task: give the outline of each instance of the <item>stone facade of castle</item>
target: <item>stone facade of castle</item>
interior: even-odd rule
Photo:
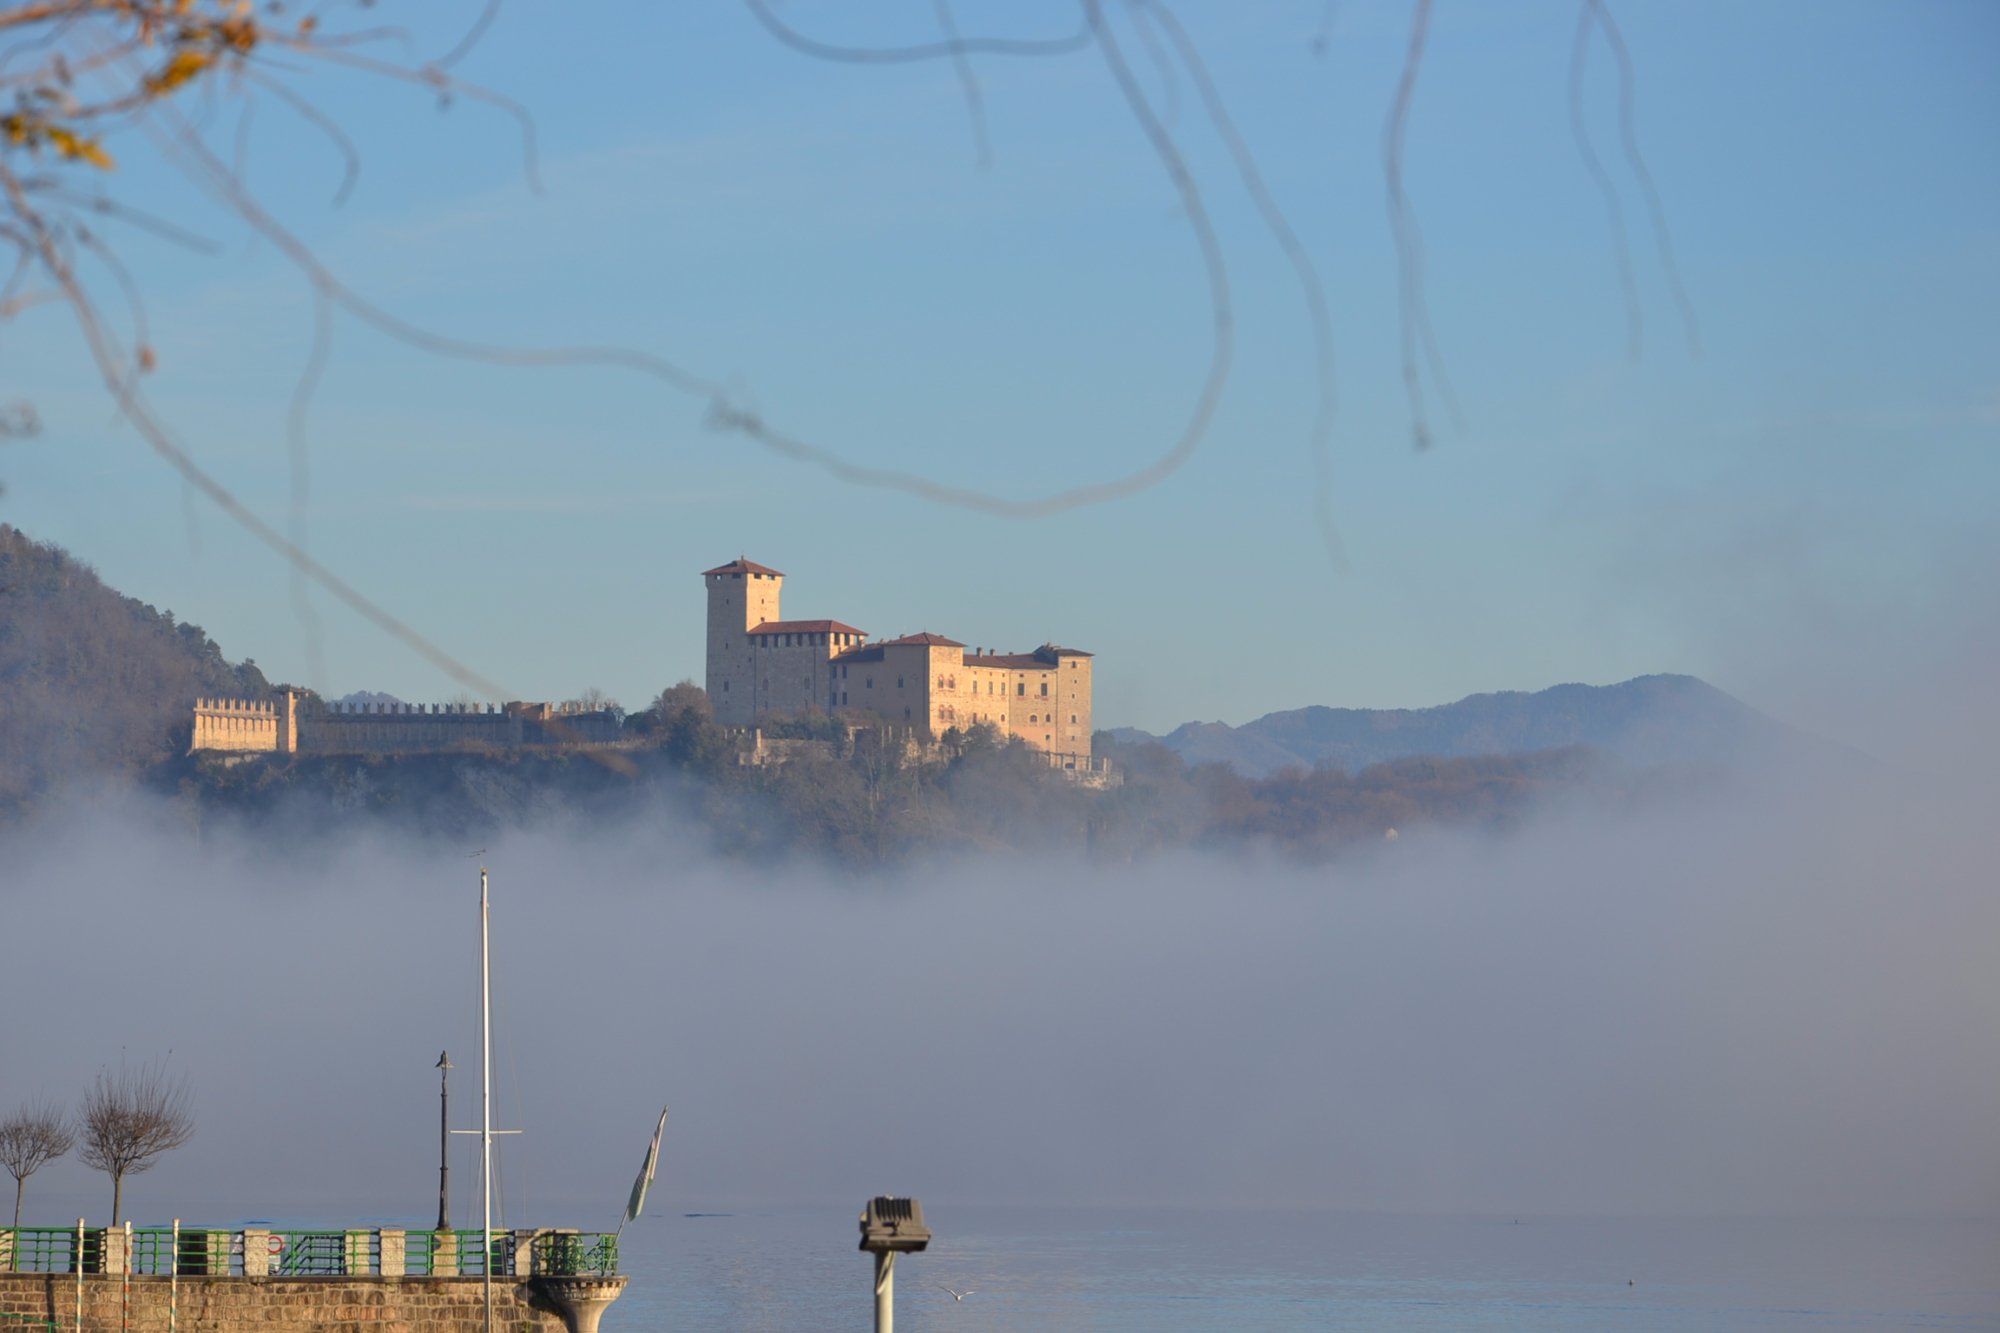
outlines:
[[[1092,653],[1047,643],[1029,653],[988,652],[936,634],[922,633],[871,642],[863,630],[837,620],[782,620],[780,603],[784,574],[742,558],[703,573],[708,596],[706,689],[718,723],[744,725],[764,715],[818,712],[911,727],[933,736],[983,723],[1048,754],[1089,759],[1092,741]]]

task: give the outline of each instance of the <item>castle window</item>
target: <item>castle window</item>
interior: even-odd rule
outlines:
[[[864,688],[872,690],[872,676],[869,676],[864,679]]]
[[[846,705],[848,702],[848,695],[844,690],[840,696],[840,701],[842,705]]]
[[[1017,682],[1017,697],[1025,697],[1025,682]]]
[[[1047,682],[1045,681],[1040,684],[1040,697],[1048,697],[1049,690]]]
[[[1071,725],[1077,725],[1078,719],[1076,714],[1072,714],[1070,718]]]
[[[942,690],[946,688],[946,678],[943,676],[939,676],[937,680],[937,689]]]
[[[896,688],[901,691],[904,687],[905,682],[903,677],[899,676],[896,683]]]
[[[725,693],[729,692],[730,684],[728,680],[723,681],[723,690]]]
[[[949,678],[949,688],[953,690],[957,689],[955,675]]]
[[[1038,715],[1031,714],[1030,721],[1031,723],[1035,723],[1039,721]]]

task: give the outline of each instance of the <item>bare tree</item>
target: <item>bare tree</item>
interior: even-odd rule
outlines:
[[[111,1175],[114,1191],[111,1225],[120,1222],[123,1177],[148,1170],[162,1153],[186,1144],[195,1132],[190,1089],[185,1079],[169,1078],[163,1064],[131,1069],[122,1064],[116,1074],[102,1068],[84,1095],[79,1118],[83,1141],[79,1155],[84,1164]]]
[[[685,710],[705,720],[712,716],[712,707],[705,690],[689,679],[683,680],[663,690],[652,703],[651,710],[663,723]]]
[[[47,1163],[66,1154],[74,1144],[74,1131],[66,1111],[39,1097],[26,1103],[12,1117],[0,1122],[0,1162],[17,1181],[13,1226],[18,1229],[20,1225],[25,1179]]]

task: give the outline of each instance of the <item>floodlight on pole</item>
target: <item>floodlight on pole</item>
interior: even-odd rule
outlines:
[[[895,1256],[899,1253],[922,1252],[928,1245],[933,1235],[925,1224],[921,1203],[913,1198],[879,1196],[869,1201],[860,1217],[860,1249],[875,1254],[875,1333],[893,1333],[893,1276]]]

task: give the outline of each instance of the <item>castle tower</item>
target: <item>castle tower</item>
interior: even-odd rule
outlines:
[[[737,561],[703,572],[708,598],[706,688],[717,723],[739,726],[752,720],[757,710],[753,686],[752,642],[747,632],[763,622],[780,620],[782,573],[739,557]]]

